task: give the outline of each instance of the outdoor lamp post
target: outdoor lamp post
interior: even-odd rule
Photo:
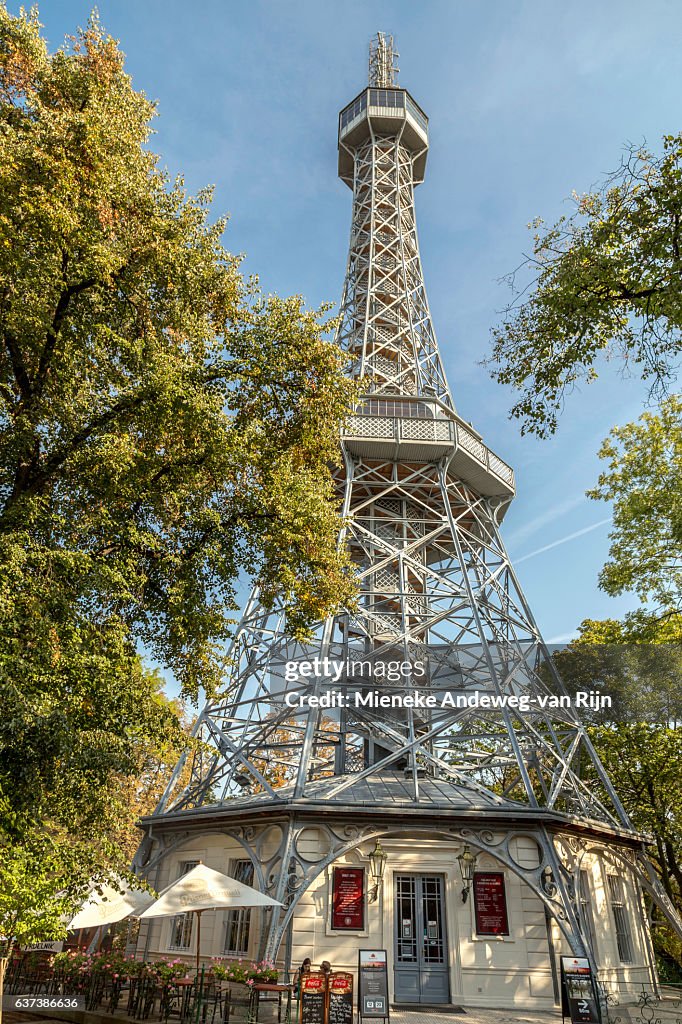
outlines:
[[[462,853],[457,857],[464,886],[462,892],[462,902],[466,902],[468,898],[470,888],[473,880],[477,857],[477,855],[472,853],[469,848],[468,844],[465,844]]]
[[[375,902],[378,898],[379,892],[383,878],[387,857],[386,853],[381,846],[380,841],[377,839],[374,850],[369,855],[371,878],[372,876],[373,887],[369,897],[369,902]]]

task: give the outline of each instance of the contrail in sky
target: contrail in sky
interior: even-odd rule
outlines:
[[[611,522],[610,516],[582,529],[578,530],[558,540],[539,548],[520,558],[514,559],[514,564],[517,565],[527,560],[588,533]]]
[[[553,505],[532,519],[519,526],[506,535],[506,547],[515,548],[522,542],[542,528],[547,526],[555,520],[562,517],[587,501],[585,494],[577,494]]]

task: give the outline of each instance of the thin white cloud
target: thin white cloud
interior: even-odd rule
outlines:
[[[506,538],[507,548],[517,545],[537,531],[572,511],[587,500],[584,494],[578,494],[559,502],[547,509],[537,516],[513,530]]]
[[[579,636],[578,630],[573,630],[573,631],[557,635],[545,641],[548,645],[558,645],[568,643]]]
[[[539,548],[520,558],[514,560],[515,566],[527,560],[554,548],[569,542],[607,524],[611,523],[611,518],[610,516],[591,525],[572,533],[549,544]]]

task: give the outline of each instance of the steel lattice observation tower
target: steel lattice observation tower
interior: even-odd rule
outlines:
[[[339,114],[339,175],[353,194],[351,233],[337,342],[352,358],[352,374],[362,382],[363,398],[342,429],[336,482],[346,528],[341,537],[352,553],[360,588],[359,607],[318,624],[314,641],[303,646],[288,636],[286,606],[263,607],[256,592],[251,593],[236,634],[222,695],[204,707],[194,730],[206,745],[190,764],[180,763],[154,815],[144,821],[148,834],[137,855],[137,869],[148,874],[178,838],[213,826],[232,832],[254,861],[261,884],[287,907],[270,925],[266,949],[274,954],[304,890],[334,858],[366,838],[438,828],[480,850],[487,849],[534,888],[558,922],[574,953],[589,952],[576,900],[575,863],[590,843],[605,847],[631,869],[672,920],[676,916],[642,853],[642,847],[574,709],[550,706],[564,692],[503,543],[499,528],[515,492],[514,472],[458,414],[443,369],[424,284],[415,219],[414,190],[424,179],[428,147],[428,118],[407,90],[397,85],[392,39],[379,35],[370,50],[370,83]],[[437,708],[355,706],[355,694],[435,696]],[[483,713],[479,707],[440,707],[444,693],[519,698],[515,706]],[[329,849],[324,858],[305,858],[296,840],[312,821],[325,822]],[[537,865],[515,863],[509,840],[524,831],[538,846]],[[258,847],[258,833],[270,817],[283,824],[281,844],[266,856]],[[304,701],[332,688],[348,695],[347,708],[310,708]],[[317,674],[293,677],[291,666],[316,661]],[[303,707],[291,709],[284,697],[294,691]],[[553,884],[543,892],[541,880],[549,867]]]

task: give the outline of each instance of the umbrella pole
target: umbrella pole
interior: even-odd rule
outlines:
[[[196,910],[197,918],[197,937],[196,960],[196,970],[198,975],[200,967],[200,956],[201,934],[201,918],[202,910]]]

